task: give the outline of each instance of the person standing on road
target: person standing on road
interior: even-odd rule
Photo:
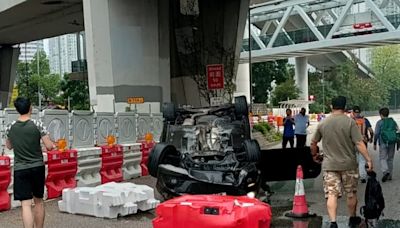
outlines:
[[[296,142],[296,146],[297,148],[301,148],[305,147],[306,142],[307,138],[307,129],[310,124],[308,115],[306,115],[306,109],[304,108],[302,108],[299,114],[296,115],[294,119],[295,123],[295,128]]]
[[[282,144],[282,148],[285,149],[287,145],[287,141],[288,142],[290,143],[290,147],[293,148],[294,146],[294,129],[293,127],[295,123],[293,118],[292,117],[292,110],[287,108],[286,113],[287,116],[286,116],[283,123],[284,127],[283,139]]]
[[[42,123],[31,119],[32,107],[30,101],[25,98],[20,97],[15,100],[14,105],[20,115],[18,119],[7,126],[6,131],[7,138],[6,143],[7,148],[14,151],[14,200],[21,200],[23,224],[25,228],[42,228],[44,225],[45,212],[43,199],[45,179],[45,169],[40,141],[41,139],[48,151],[55,147]],[[34,202],[33,212],[32,210],[32,197]]]
[[[381,168],[382,174],[383,172],[382,183],[392,179],[393,169],[393,161],[395,152],[395,148],[397,141],[397,136],[396,132],[398,131],[398,126],[396,122],[389,116],[389,108],[381,108],[379,112],[381,119],[377,122],[375,130],[374,145],[374,151],[377,147],[377,143],[379,143],[379,157]]]
[[[366,161],[368,166],[368,171],[373,171],[373,166],[372,161],[369,155],[361,134],[354,120],[350,118],[345,114],[346,98],[341,96],[332,99],[332,114],[322,122],[318,126],[311,144],[311,152],[315,162],[321,162],[321,156],[319,153],[317,144],[322,140],[323,154],[322,164],[323,174],[323,184],[327,206],[328,213],[331,223],[330,227],[334,228],[338,227],[336,222],[337,216],[337,201],[342,195],[343,188],[347,196],[347,203],[349,215],[349,227],[356,227],[360,224],[361,218],[356,216],[357,202],[357,190],[359,175],[355,147],[356,147]]]
[[[361,110],[359,106],[354,106],[353,109],[353,118],[356,122],[361,134],[362,134],[364,143],[367,148],[368,142],[372,143],[373,142],[374,132],[370,123],[368,119],[361,115]],[[367,173],[365,168],[365,164],[366,162],[363,156],[362,156],[358,153],[357,152],[357,157],[358,161],[360,178],[361,179],[361,183],[366,183],[367,177]]]

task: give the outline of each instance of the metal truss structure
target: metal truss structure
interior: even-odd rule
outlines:
[[[251,62],[260,62],[293,57],[308,56],[340,52],[355,49],[400,43],[400,0],[273,0],[252,7],[250,11],[250,27],[251,41],[244,39],[243,46],[244,50],[241,54],[241,62],[248,62],[250,47],[251,51]]]

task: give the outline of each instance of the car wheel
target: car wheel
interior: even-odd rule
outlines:
[[[247,117],[243,117],[242,123],[243,121],[244,138],[247,139],[251,139],[251,130],[249,118],[246,116]]]
[[[148,169],[151,176],[156,177],[157,177],[158,171],[158,166],[161,164],[166,164],[173,163],[175,162],[171,161],[171,156],[177,155],[177,151],[175,147],[174,146],[163,143],[159,143],[154,146],[149,156],[148,165]]]
[[[245,152],[245,156],[244,157],[247,162],[257,162],[259,161],[261,156],[260,147],[257,141],[255,140],[245,140],[243,143],[243,151]]]
[[[169,122],[171,121],[175,121],[176,117],[176,113],[175,106],[173,103],[164,103],[163,106],[163,116],[165,120]]]
[[[235,114],[237,119],[241,120],[245,115],[246,118],[249,114],[248,106],[247,101],[245,96],[238,96],[240,97],[235,97],[235,105],[234,103],[235,110]]]

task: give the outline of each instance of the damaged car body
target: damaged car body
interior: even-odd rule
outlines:
[[[244,195],[250,192],[258,193],[261,187],[268,190],[266,183],[270,175],[264,172],[260,161],[267,159],[269,164],[274,163],[267,158],[263,158],[263,154],[268,154],[274,156],[282,156],[273,150],[269,151],[261,151],[258,142],[251,139],[248,107],[245,96],[235,97],[235,103],[221,106],[202,109],[194,109],[186,108],[175,110],[173,105],[167,104],[164,108],[164,128],[160,143],[156,144],[150,155],[148,165],[149,171],[152,176],[157,178],[157,190],[166,200],[182,194],[203,194],[224,193],[230,195]],[[318,167],[311,165],[309,171],[319,174]],[[285,175],[285,179],[292,178]],[[308,157],[303,161],[309,161]]]

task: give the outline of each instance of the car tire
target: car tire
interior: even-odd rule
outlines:
[[[158,171],[158,166],[161,164],[169,164],[167,163],[171,161],[168,161],[167,157],[171,155],[177,155],[177,151],[175,147],[173,145],[169,145],[165,143],[159,143],[154,146],[154,147],[150,153],[148,163],[148,170],[150,175],[154,177],[157,177]]]
[[[172,103],[164,103],[163,106],[162,111],[163,109],[163,116],[165,120],[169,122],[177,120],[176,119],[176,112],[175,105]]]
[[[246,116],[247,117],[243,117],[242,122],[243,123],[244,137],[246,139],[251,139],[251,130],[249,118]]]
[[[238,96],[240,97],[235,97],[235,102],[234,106],[235,110],[235,115],[238,120],[240,120],[244,117],[246,117],[250,114],[249,113],[247,101],[245,96]]]
[[[257,162],[260,160],[261,154],[260,147],[257,141],[255,140],[245,140],[243,143],[243,150],[245,153],[245,160],[248,162]]]

